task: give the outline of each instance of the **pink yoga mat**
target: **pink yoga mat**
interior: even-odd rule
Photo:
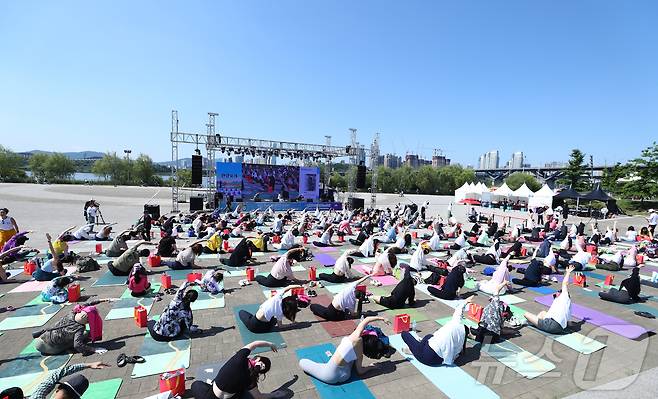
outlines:
[[[577,304],[572,304],[571,312],[572,317],[580,320],[584,320],[589,323],[598,326],[622,336],[631,339],[636,339],[651,331],[642,327],[614,317],[593,309]],[[533,299],[537,302],[546,306],[550,306],[553,301],[553,295],[546,295]]]
[[[371,279],[380,282],[384,286],[396,285],[399,281],[395,277],[388,275],[380,276],[371,277]],[[372,268],[365,265],[357,265],[352,268],[364,274],[368,274],[371,272]]]
[[[10,293],[33,292],[42,291],[49,283],[49,281],[43,281],[30,280],[16,287],[8,292]],[[76,271],[76,267],[66,267],[69,275]]]

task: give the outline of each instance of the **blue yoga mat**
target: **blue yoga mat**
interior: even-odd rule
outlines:
[[[542,286],[538,287],[525,287],[526,289],[539,293],[546,295],[547,294],[551,294],[557,292],[557,290],[547,286]]]
[[[336,259],[331,256],[327,254],[322,253],[316,254],[318,253],[314,254],[314,258],[323,265],[326,266],[332,266],[336,263]]]
[[[113,275],[110,271],[106,271],[96,282],[91,285],[94,287],[111,286],[115,286],[126,285],[128,277],[126,276],[117,276]]]
[[[362,380],[355,378],[355,374],[353,371],[351,379],[339,385],[330,385],[314,378],[310,377],[315,386],[319,396],[323,399],[340,399],[351,398],[368,399],[370,398],[375,399],[375,397]],[[327,343],[315,346],[303,348],[296,350],[296,354],[299,359],[305,358],[320,363],[325,363],[331,358],[326,354],[327,350],[333,354],[335,350],[335,345]]]
[[[282,336],[279,332],[273,332],[257,334],[250,331],[239,318],[239,311],[244,310],[255,315],[260,305],[258,304],[251,304],[247,305],[237,306],[232,309],[236,320],[236,325],[238,328],[244,344],[247,344],[257,340],[261,340],[268,341],[274,344],[279,348],[285,348],[286,346],[285,342]],[[269,348],[260,347],[251,352],[255,354],[269,351]]]

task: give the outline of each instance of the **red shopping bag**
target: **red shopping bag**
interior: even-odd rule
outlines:
[[[405,331],[409,331],[410,327],[410,316],[407,314],[399,314],[394,317],[393,324],[393,330],[395,334],[401,333],[401,332]]]
[[[316,281],[316,268],[315,266],[311,266],[309,269],[309,279],[312,281]]]
[[[197,272],[192,272],[194,273],[189,273],[187,276],[187,280],[188,282],[192,282],[203,279],[202,278],[202,274]]]
[[[147,327],[147,312],[146,308],[140,305],[135,307],[134,308],[134,319],[137,326],[141,328]]]
[[[637,256],[636,254],[636,262],[638,265],[644,263],[644,255],[642,255],[638,254]]]
[[[161,262],[161,257],[158,255],[149,255],[147,259],[147,262],[150,267],[156,267],[160,266]]]
[[[483,311],[483,307],[479,305],[474,303],[470,303],[468,309],[467,317],[473,321],[477,323],[479,323],[480,320],[482,316]]]
[[[78,284],[72,284],[68,286],[68,301],[71,302],[75,302],[79,300],[81,295],[80,294],[80,285]]]
[[[254,281],[255,277],[255,270],[251,267],[247,267],[246,270],[246,276],[248,281]]]
[[[26,261],[24,264],[24,273],[31,276],[36,270],[37,267],[35,262],[33,261]]]
[[[160,375],[159,386],[160,392],[164,392],[171,391],[171,395],[182,395],[185,391],[185,371],[184,367],[174,371],[167,372]]]
[[[169,275],[165,273],[161,275],[161,283],[163,288],[166,289],[171,288],[172,284],[172,277]]]
[[[608,286],[612,286],[614,281],[614,275],[607,275],[604,281],[604,285]]]
[[[100,254],[102,251],[102,245],[101,243],[97,243],[95,246],[95,250],[97,254]]]

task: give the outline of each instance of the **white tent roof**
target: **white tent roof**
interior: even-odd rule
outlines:
[[[535,196],[540,196],[553,197],[555,194],[553,190],[546,184],[544,184],[541,189],[534,193]]]
[[[508,186],[505,182],[503,185],[497,189],[491,194],[499,196],[507,197],[512,196],[513,192]]]
[[[554,192],[548,185],[544,184],[541,189],[534,193],[534,196],[530,198],[528,206],[530,208],[535,208],[545,206],[552,207],[552,204]]]
[[[457,203],[465,199],[465,196],[469,189],[469,184],[465,182],[462,186],[455,190],[455,195],[454,193],[455,201]]]
[[[513,192],[512,196],[516,197],[525,198],[529,198],[533,196],[534,196],[534,192],[528,188],[528,186],[524,182],[523,185]]]
[[[487,186],[481,182],[479,182],[477,186],[479,187],[481,193],[488,192],[489,192],[489,190]]]

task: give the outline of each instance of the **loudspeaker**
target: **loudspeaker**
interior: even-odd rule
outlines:
[[[156,220],[160,218],[160,206],[158,205],[145,204],[144,207],[144,211],[146,211],[151,215],[152,219]]]
[[[199,155],[192,155],[192,184],[195,185],[201,185],[202,183],[202,157]]]
[[[190,208],[190,212],[194,212],[196,211],[203,210],[204,197],[191,197],[189,198]]]
[[[361,189],[365,188],[366,184],[366,167],[363,165],[358,165],[357,168],[356,183],[356,188]]]
[[[352,208],[352,210],[360,208],[360,209],[364,209],[364,205],[365,203],[364,199],[354,197],[350,199],[349,204],[351,210]]]

